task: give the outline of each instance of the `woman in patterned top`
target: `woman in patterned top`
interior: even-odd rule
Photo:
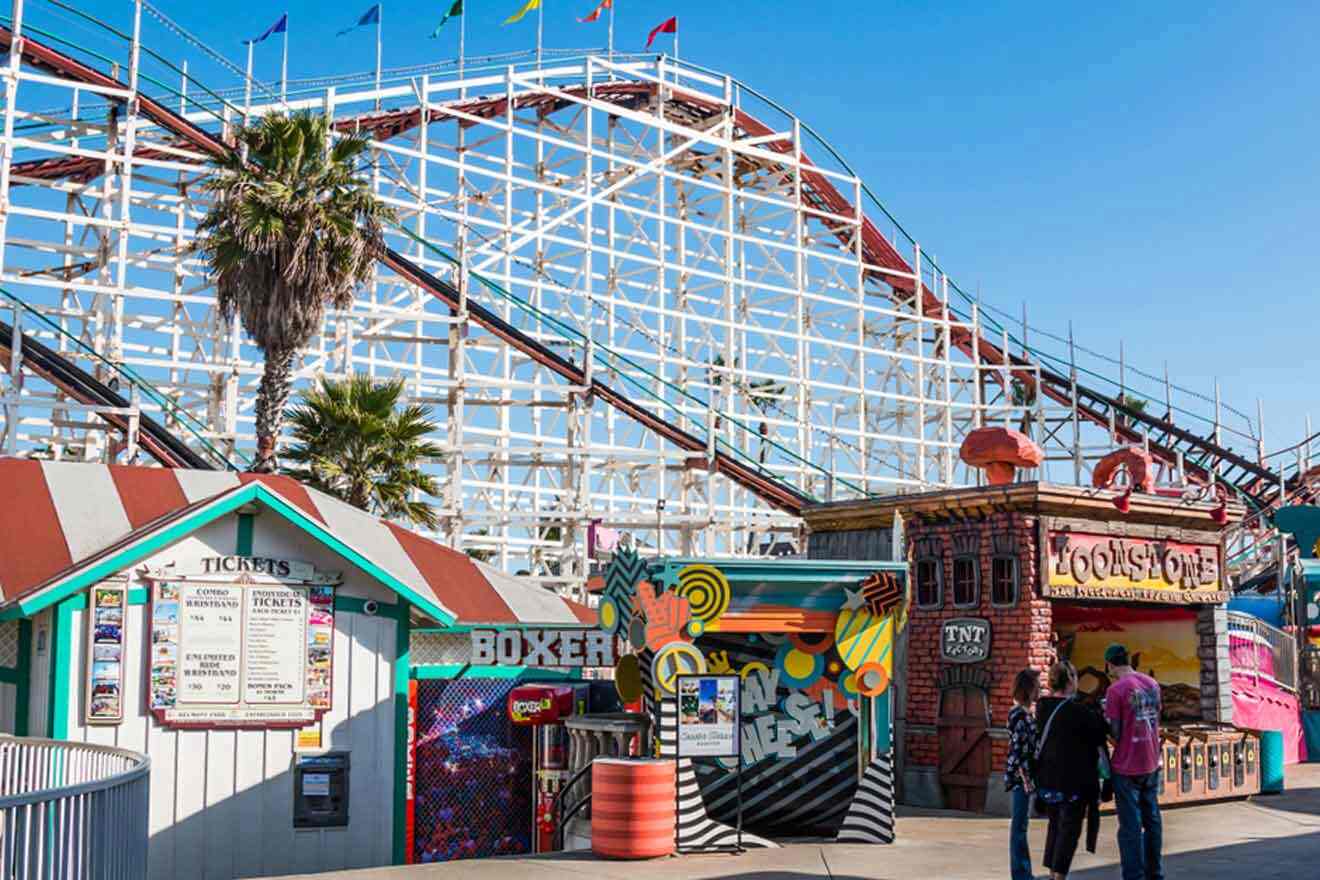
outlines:
[[[1010,863],[1012,880],[1032,880],[1033,874],[1028,841],[1028,829],[1031,795],[1034,789],[1035,757],[1037,746],[1037,729],[1034,716],[1034,706],[1040,694],[1039,671],[1025,668],[1015,678],[1013,693],[1014,703],[1008,717],[1010,742],[1005,771],[1005,789],[1012,794],[1012,817],[1010,829]]]

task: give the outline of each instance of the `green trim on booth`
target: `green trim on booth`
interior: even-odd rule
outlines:
[[[250,513],[240,513],[237,518],[236,556],[249,557],[253,555],[253,541],[255,516]]]
[[[145,588],[132,588],[127,591],[127,604],[131,606],[149,604],[149,590]],[[89,592],[82,592],[76,595],[68,597],[63,601],[68,603],[73,610],[85,610],[89,605]]]
[[[419,680],[474,678],[507,679],[538,681],[577,681],[582,679],[581,669],[550,669],[534,667],[477,665],[467,664],[435,664],[429,665],[413,666],[410,677]]]
[[[31,616],[135,564],[220,517],[253,500],[256,494],[253,488],[259,484],[252,483],[237,490],[231,495],[219,499],[215,504],[182,519],[173,525],[154,533],[122,551],[74,573],[58,586],[20,601],[10,608],[9,612],[17,611],[24,616]]]
[[[448,625],[457,620],[455,616],[437,604],[435,600],[425,598],[401,581],[334,536],[329,530],[277,494],[267,489],[259,483],[253,483],[262,501],[335,552],[344,557],[411,603],[442,624]]]
[[[404,612],[396,622],[396,648],[394,672],[394,704],[395,726],[393,823],[393,864],[400,865],[405,863],[407,858],[405,833],[407,809],[408,768],[410,764],[406,754],[409,730],[410,700],[410,658],[411,622],[405,606]]]
[[[215,520],[255,500],[273,511],[413,604],[442,624],[451,624],[456,618],[431,599],[425,598],[394,576],[336,537],[331,532],[281,496],[258,482],[251,482],[237,489],[208,506],[110,556],[70,576],[57,586],[17,602],[0,615],[0,621],[14,617],[33,615],[150,556]]]
[[[15,667],[6,667],[0,666],[0,683],[5,683],[17,685],[19,680],[19,670]]]
[[[355,613],[369,616],[365,609],[365,605],[368,600],[357,597],[335,595],[334,608],[335,612]],[[396,604],[377,602],[377,609],[374,616],[380,617],[397,621],[408,616],[408,605],[400,603]]]
[[[74,633],[73,613],[80,600],[83,608],[86,604],[86,594],[64,599],[56,606],[52,615],[52,627],[50,637],[50,671],[49,692],[47,698],[47,722],[46,737],[61,740],[68,737],[69,718],[73,710],[69,702],[71,698],[71,662]]]
[[[16,691],[14,709],[14,735],[19,736],[27,736],[29,727],[29,719],[31,684],[32,622],[28,619],[19,619],[18,624],[18,647]]]

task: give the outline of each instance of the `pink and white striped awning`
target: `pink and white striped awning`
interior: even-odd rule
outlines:
[[[358,509],[285,476],[0,458],[0,609],[60,584],[91,562],[105,558],[110,551],[128,546],[178,520],[180,514],[208,506],[256,481],[399,582],[437,606],[459,624],[527,623],[545,625],[595,622],[595,613],[579,604]]]

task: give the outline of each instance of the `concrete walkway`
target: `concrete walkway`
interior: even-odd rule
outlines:
[[[601,861],[582,854],[463,861],[441,864],[303,876],[363,880],[569,880],[574,877],[646,880],[669,878],[717,878],[799,880],[810,878],[890,878],[894,880],[1000,880],[1007,877],[1007,820],[950,812],[909,810],[899,815],[897,844],[888,847],[813,843],[792,844],[776,850],[753,850],[741,855],[692,855],[639,863]],[[1290,768],[1287,791],[1283,795],[1165,810],[1165,864],[1167,880],[1297,880],[1320,877],[1320,764]],[[1097,853],[1078,852],[1071,880],[1119,880],[1115,817],[1103,816]],[[1045,828],[1045,821],[1035,821],[1030,835],[1038,869]]]

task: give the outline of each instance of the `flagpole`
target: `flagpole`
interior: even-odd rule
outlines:
[[[287,73],[288,51],[288,29],[287,12],[285,18],[285,28],[283,32],[283,48],[281,70],[281,101],[287,104]]]
[[[613,58],[614,44],[614,5],[612,2],[609,7],[608,31],[607,46],[607,59],[612,62]]]
[[[380,93],[382,77],[382,39],[383,3],[377,3],[376,30],[376,57],[375,80],[376,97],[375,107],[378,111],[381,107],[381,97]]]
[[[673,50],[675,61],[679,61],[679,31],[677,19],[675,16],[674,26],[675,24],[674,33]]]
[[[247,43],[247,63],[245,81],[244,112],[244,123],[246,126],[249,122],[251,101],[254,41],[249,40]]]
[[[542,38],[544,1],[537,4],[537,10],[538,14],[537,23],[536,59],[538,70],[541,66],[542,60]]]

